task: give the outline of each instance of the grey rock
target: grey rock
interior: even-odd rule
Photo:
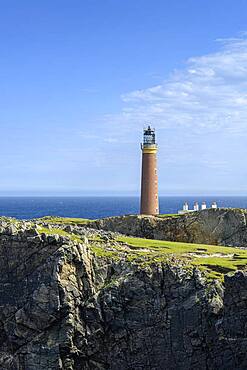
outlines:
[[[86,237],[82,243],[56,235],[38,237],[30,231],[30,225],[25,225],[9,234],[9,221],[0,223],[1,233],[0,238],[0,368],[8,370],[38,370],[57,369],[74,370],[85,369],[120,370],[140,369],[195,370],[233,369],[240,370],[247,368],[247,340],[247,273],[237,272],[230,276],[226,276],[223,284],[216,281],[209,284],[196,268],[191,274],[179,266],[171,266],[167,263],[155,263],[146,269],[131,263],[123,258],[117,259],[96,257],[90,250],[90,241]],[[106,239],[107,246],[110,241]]]
[[[243,209],[228,209],[221,208],[217,209],[207,209],[202,211],[190,213],[183,215],[177,215],[174,217],[164,217],[137,215],[124,216],[105,218],[87,224],[87,226],[95,229],[121,233],[127,235],[163,240],[187,242],[206,244],[234,246],[247,248],[247,227],[246,223],[247,211]]]

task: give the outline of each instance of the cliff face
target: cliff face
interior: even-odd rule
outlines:
[[[217,282],[208,283],[196,269],[191,273],[181,267],[166,263],[153,263],[145,267],[128,261],[123,251],[118,258],[113,257],[113,251],[119,251],[120,245],[109,234],[81,228],[80,235],[48,235],[54,231],[43,230],[38,226],[30,223],[1,220],[0,225],[0,365],[1,369],[22,370],[77,369],[109,369],[113,370],[130,369],[136,370],[185,369],[247,369],[246,339],[247,335],[247,275],[241,271],[230,277],[225,277],[224,286]]]
[[[126,216],[107,218],[98,220],[89,226],[101,229],[119,232],[124,234],[147,238],[165,240],[219,245],[240,246],[247,246],[247,241],[246,210],[236,209],[208,209],[203,211],[190,213],[185,215],[178,215],[174,217],[137,216]]]

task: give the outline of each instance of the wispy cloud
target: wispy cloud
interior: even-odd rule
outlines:
[[[215,41],[219,44],[219,51],[208,55],[190,58],[187,62],[184,69],[180,71],[174,71],[169,78],[157,85],[143,90],[137,90],[123,95],[122,99],[125,105],[121,114],[110,119],[127,123],[142,123],[150,121],[158,128],[170,128],[179,127],[189,129],[194,133],[209,132],[216,132],[223,129],[231,134],[240,134],[247,133],[247,37],[244,33],[241,37]]]
[[[140,148],[138,143],[141,139],[143,127],[150,121],[157,130],[157,138],[159,146],[159,185],[161,193],[166,194],[170,192],[190,193],[196,191],[201,193],[205,191],[213,193],[217,190],[223,189],[223,193],[236,194],[247,192],[246,180],[247,172],[241,159],[246,158],[247,152],[246,144],[247,130],[247,34],[225,40],[217,40],[218,50],[213,53],[189,58],[181,69],[173,71],[168,78],[146,89],[132,91],[122,96],[123,108],[115,114],[110,114],[99,117],[95,125],[88,125],[87,131],[80,132],[79,139],[84,140],[83,147],[84,151],[93,144],[99,149],[93,153],[94,161],[98,161],[99,166],[94,166],[103,179],[111,178],[111,185],[128,188],[131,179],[134,187],[138,188],[139,184]],[[119,175],[112,176],[113,172]]]

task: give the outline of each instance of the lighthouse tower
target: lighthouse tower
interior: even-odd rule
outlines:
[[[159,214],[158,186],[157,165],[157,145],[155,141],[155,130],[148,126],[148,128],[144,129],[143,142],[141,145],[142,153],[142,168],[141,191],[141,202],[140,213],[143,214],[152,215]]]

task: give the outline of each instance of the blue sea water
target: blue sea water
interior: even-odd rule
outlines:
[[[127,214],[135,214],[139,212],[139,197],[114,197],[0,197],[0,216],[5,216],[14,217],[20,219],[29,219],[51,215],[66,217],[79,217],[92,219]],[[184,201],[188,201],[191,209],[194,201],[202,202],[206,200],[208,207],[213,201],[217,201],[219,207],[228,207],[247,208],[247,197],[223,197],[217,196],[213,197],[173,196],[166,197],[164,196],[160,198],[160,213],[177,213],[178,209],[181,209]]]

